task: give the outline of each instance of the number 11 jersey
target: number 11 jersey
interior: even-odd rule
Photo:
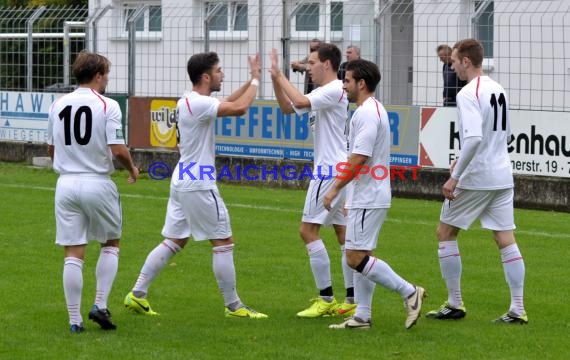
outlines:
[[[474,156],[460,178],[457,187],[462,189],[481,190],[505,189],[514,187],[512,168],[508,152],[507,141],[511,134],[508,104],[505,90],[502,86],[487,76],[480,76],[470,81],[457,95],[458,124],[460,143],[464,144],[464,139],[470,137],[481,137],[481,142]]]

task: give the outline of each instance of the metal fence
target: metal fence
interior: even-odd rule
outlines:
[[[227,95],[248,79],[246,56],[260,51],[265,69],[270,66],[268,54],[273,47],[279,50],[283,69],[298,88],[303,89],[304,75],[290,70],[290,61],[307,57],[309,41],[314,38],[337,44],[344,53],[349,44],[360,48],[362,57],[378,64],[383,76],[377,95],[387,105],[441,106],[443,86],[442,65],[436,53],[437,45],[444,43],[452,45],[461,38],[476,37],[483,41],[486,53],[483,69],[507,89],[512,109],[570,111],[570,5],[568,0],[352,0],[294,0],[192,1],[174,0],[150,1],[94,0],[89,9],[71,8],[0,9],[0,90],[51,91],[74,83],[69,77],[69,69],[76,53],[84,47],[106,54],[113,63],[108,91],[132,96],[177,97],[191,86],[186,73],[186,61],[192,54],[207,50],[218,51],[226,77],[221,96]],[[262,99],[274,99],[270,78],[266,72],[259,92]]]
[[[83,24],[88,15],[87,9],[78,7],[70,8],[53,8],[40,7],[36,8],[10,8],[0,9],[0,90],[37,91],[52,91],[70,85],[69,67],[64,64],[70,64],[74,55],[85,47]]]

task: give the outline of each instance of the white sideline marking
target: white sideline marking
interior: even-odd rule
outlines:
[[[237,203],[225,203],[229,207],[243,208],[257,210],[267,210],[279,212],[294,213],[301,214],[301,209],[293,209],[270,206],[262,206]],[[516,229],[515,234],[521,234],[536,237],[561,238],[565,239],[570,238],[570,234],[556,233],[552,233],[540,231],[520,230]],[[388,222],[425,226],[436,227],[438,221],[426,221],[416,220],[412,221],[408,220],[400,219],[388,216],[386,220]],[[31,186],[19,184],[4,184],[0,183],[0,187],[15,188],[55,192],[55,188],[40,186]],[[129,198],[155,200],[167,201],[169,197],[133,194],[120,194],[120,198]],[[482,229],[471,229],[474,230],[484,230]]]

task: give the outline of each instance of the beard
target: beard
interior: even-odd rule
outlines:
[[[221,83],[213,85],[210,88],[210,92],[219,92],[221,89]]]

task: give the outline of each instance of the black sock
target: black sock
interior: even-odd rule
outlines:
[[[369,256],[367,255],[366,255],[361,262],[355,269],[357,271],[361,273],[363,273],[362,272],[366,265],[369,260]]]
[[[333,290],[332,286],[330,286],[326,288],[319,291],[319,296],[325,297],[324,296],[332,297],[333,295]]]

